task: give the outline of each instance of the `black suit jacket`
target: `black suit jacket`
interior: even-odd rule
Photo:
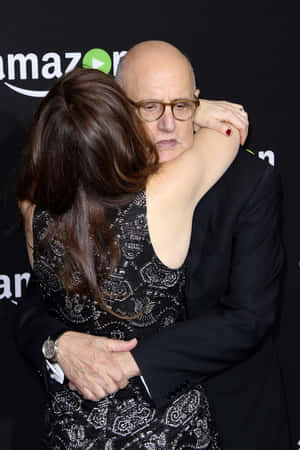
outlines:
[[[188,320],[143,341],[132,351],[156,404],[163,405],[177,392],[201,381],[206,385],[209,399],[221,438],[221,450],[289,449],[285,402],[280,373],[273,336],[280,298],[280,276],[283,263],[283,253],[279,230],[280,200],[280,179],[275,169],[245,151],[241,151],[229,169],[219,181],[200,202],[194,214],[191,244],[187,262],[187,276],[186,295]]]
[[[189,254],[186,262],[187,272],[186,298],[187,304],[187,320],[139,342],[133,353],[158,408],[164,406],[177,393],[196,383],[203,382],[207,387],[209,399],[221,438],[221,450],[276,449],[286,423],[285,408],[279,369],[274,348],[272,333],[275,325],[278,306],[280,277],[283,260],[283,255],[279,231],[280,182],[275,169],[242,150],[227,172],[199,203],[194,214],[192,236]],[[17,339],[21,350],[47,380],[45,366],[41,353],[42,342],[47,336],[57,334],[66,329],[64,325],[48,315],[41,304],[39,291],[33,278],[27,296],[20,309],[17,331]],[[288,449],[288,442],[284,440],[283,450]]]

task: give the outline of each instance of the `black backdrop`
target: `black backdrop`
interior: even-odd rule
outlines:
[[[37,91],[46,91],[60,73],[64,72],[72,61],[83,57],[91,48],[105,49],[112,61],[112,73],[116,66],[118,55],[139,41],[151,39],[167,40],[180,48],[192,61],[202,96],[206,98],[227,99],[244,104],[249,114],[251,128],[246,145],[259,157],[266,158],[278,167],[282,175],[284,191],[283,228],[287,260],[279,336],[278,340],[289,404],[294,448],[300,447],[300,421],[298,417],[300,365],[297,344],[297,324],[300,312],[300,287],[299,283],[300,257],[298,231],[300,227],[300,215],[298,211],[298,189],[299,155],[296,138],[297,125],[296,118],[298,81],[296,75],[298,54],[297,25],[293,19],[296,13],[288,2],[266,0],[215,2],[207,0],[187,2],[185,10],[182,2],[170,1],[146,3],[132,1],[120,3],[86,1],[76,5],[72,2],[13,2],[1,6],[0,53],[0,127],[1,175],[0,202],[1,210],[0,305],[1,367],[0,394],[0,448],[23,448],[21,431],[17,436],[14,428],[28,427],[28,433],[34,435],[35,421],[39,420],[43,395],[39,382],[16,353],[12,337],[12,324],[15,311],[15,301],[21,301],[29,271],[22,233],[16,227],[17,214],[12,191],[20,146],[32,113],[39,100]],[[32,442],[25,448],[34,448],[34,436]],[[26,90],[20,93],[16,89]]]

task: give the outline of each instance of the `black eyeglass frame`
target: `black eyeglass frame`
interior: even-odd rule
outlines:
[[[148,99],[137,102],[133,102],[135,101],[129,99],[130,103],[137,108],[138,114],[141,120],[148,122],[153,122],[158,120],[162,117],[165,112],[166,105],[167,106],[171,106],[171,108],[172,114],[175,120],[182,121],[186,121],[191,119],[195,113],[197,108],[200,104],[200,100],[198,99],[182,98],[184,99],[180,99],[169,102],[164,102],[156,100]],[[161,104],[163,107],[161,114],[156,118],[151,120],[144,119],[142,116],[140,112],[140,107],[148,103],[152,103]],[[191,102],[195,104],[195,109],[191,117],[190,117],[186,119],[180,119],[175,116],[173,108],[177,104],[184,102]]]

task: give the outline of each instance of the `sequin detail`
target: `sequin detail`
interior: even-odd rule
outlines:
[[[64,250],[59,240],[53,240],[47,248],[38,245],[51,221],[49,213],[36,208],[33,221],[35,272],[40,279],[45,303],[49,312],[73,330],[116,339],[129,339],[136,336],[140,341],[146,336],[173,325],[184,318],[183,288],[185,280],[183,267],[177,270],[166,267],[156,256],[150,241],[147,223],[145,193],[141,192],[126,208],[118,211],[112,224],[120,246],[120,260],[117,266],[104,282],[104,300],[109,307],[120,315],[126,316],[139,315],[134,319],[128,320],[116,317],[103,310],[88,292],[86,296],[68,295],[59,282],[56,276],[56,270],[63,265]],[[131,380],[126,388],[97,402],[87,401],[76,392],[70,391],[66,385],[56,392],[50,392],[46,410],[46,431],[42,448],[51,450],[74,449],[95,450],[146,449],[150,450],[171,449],[201,449],[218,450],[217,434],[214,429],[205,392],[202,386],[198,385],[178,395],[165,410],[156,410],[146,394],[140,379],[136,377]]]

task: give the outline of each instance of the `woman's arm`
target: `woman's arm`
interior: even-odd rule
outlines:
[[[26,200],[19,202],[19,206],[21,213],[23,217],[26,242],[28,255],[31,267],[33,268],[33,241],[32,222],[33,214],[35,207],[30,201]]]
[[[154,182],[159,190],[165,192],[168,205],[181,203],[183,207],[191,205],[195,206],[198,202],[205,194],[218,180],[230,166],[237,154],[239,148],[240,138],[238,130],[234,128],[230,128],[231,134],[225,136],[213,130],[206,128],[201,128],[194,136],[194,141],[192,147],[184,152],[176,158],[163,164],[157,175],[153,177]]]
[[[230,136],[225,136],[215,131],[207,129],[201,129],[195,136],[192,147],[173,160],[163,163],[159,171],[151,177],[147,184],[146,196],[147,200],[147,218],[151,241],[156,254],[164,264],[171,268],[180,267],[186,257],[190,242],[193,212],[197,203],[225,172],[232,162],[238,151],[240,138],[237,130],[233,129]]]

